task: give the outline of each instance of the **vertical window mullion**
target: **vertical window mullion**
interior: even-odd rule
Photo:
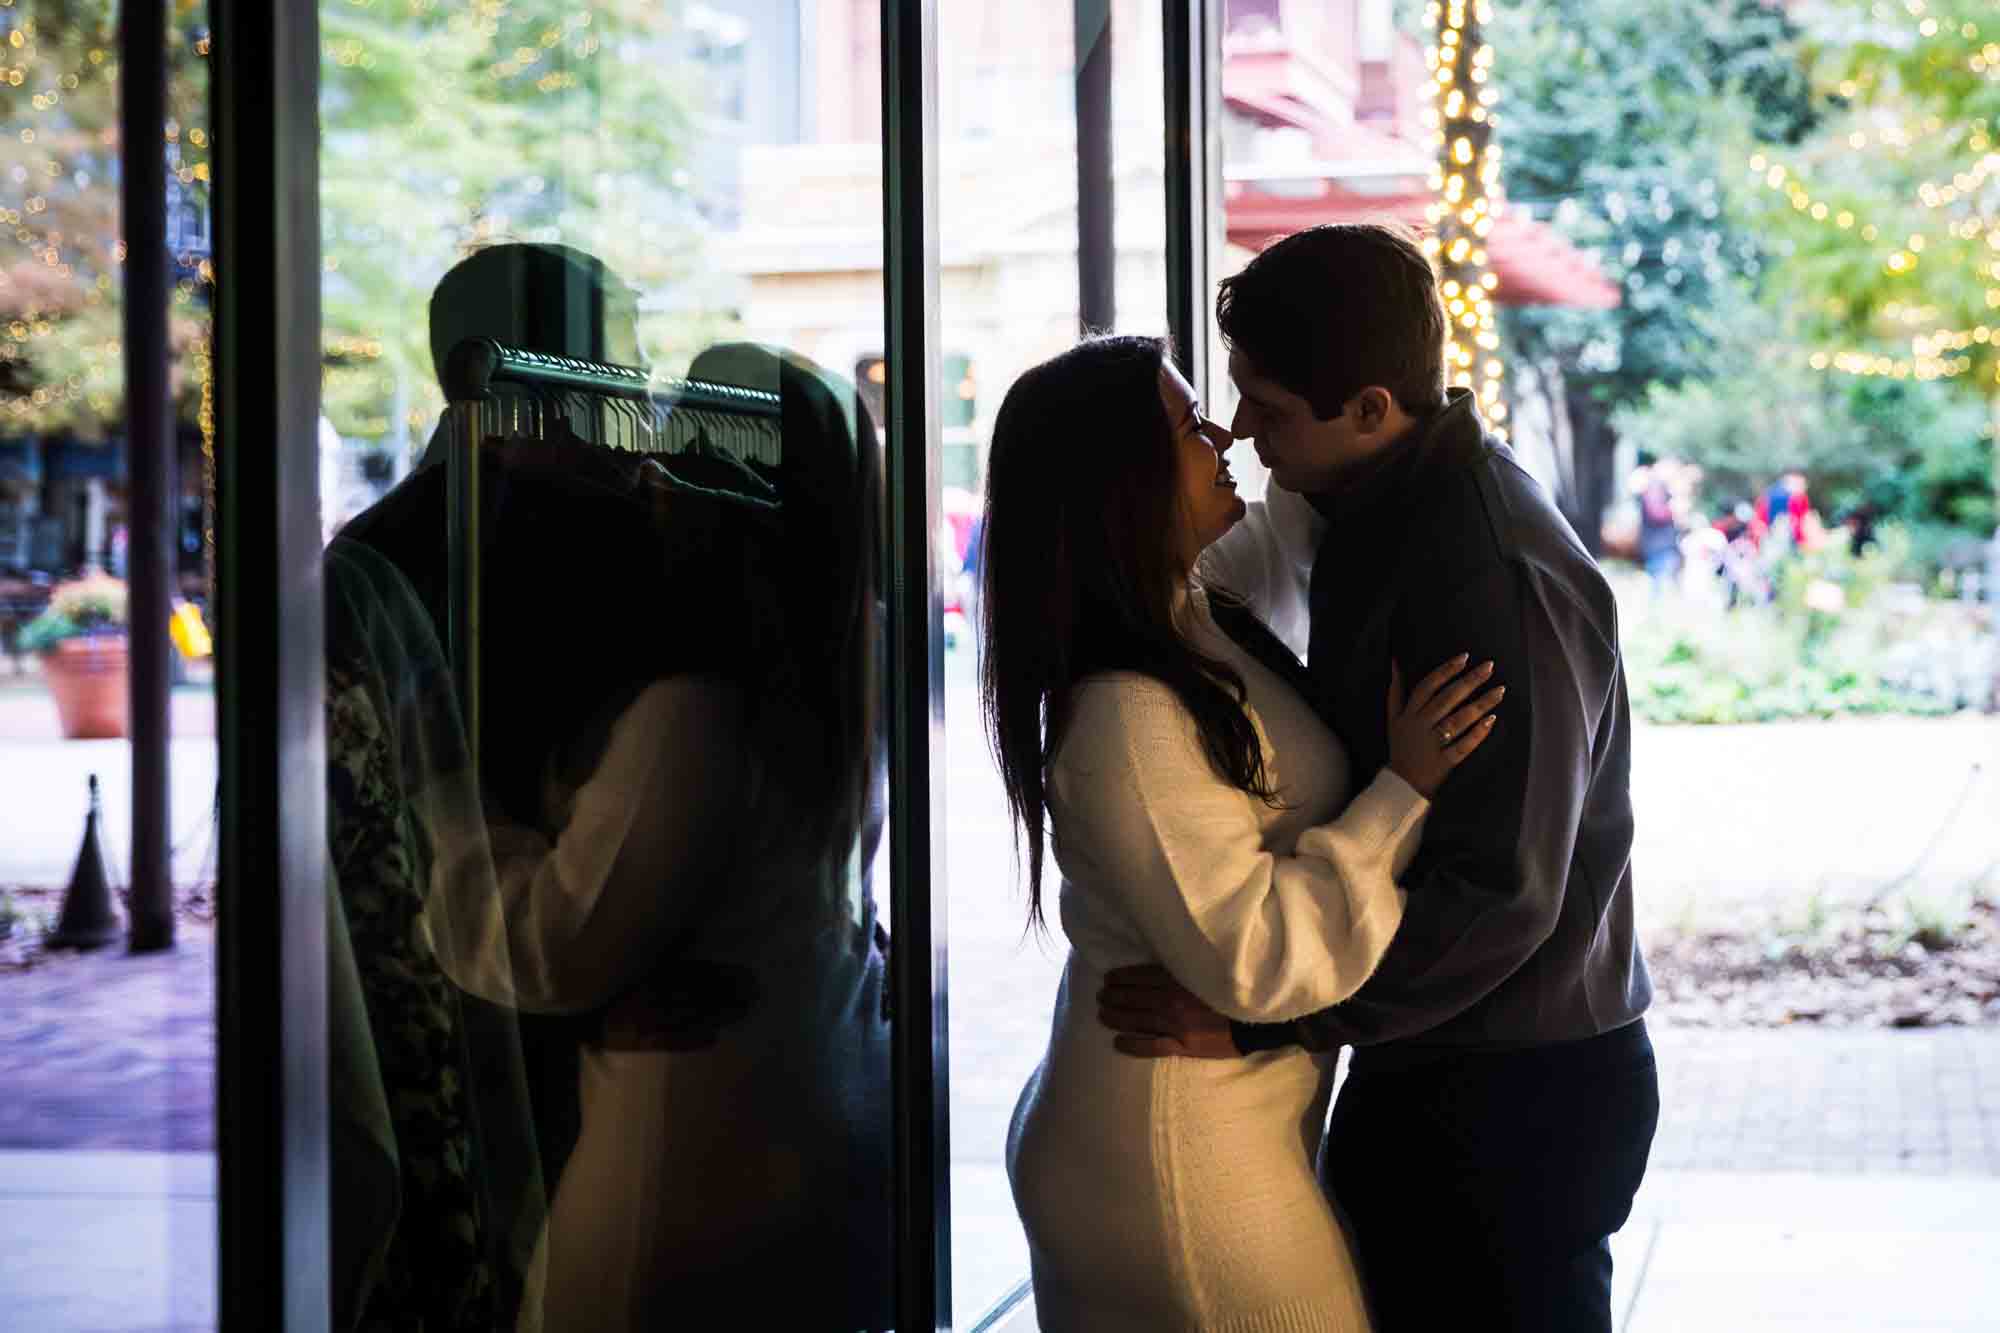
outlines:
[[[1214,233],[1221,224],[1222,197],[1219,187],[1219,104],[1221,0],[1164,0],[1165,91],[1166,273],[1168,323],[1179,365],[1199,395],[1211,397],[1209,355],[1212,319],[1209,304]]]
[[[936,0],[883,0],[884,251],[887,381],[889,862],[891,878],[893,1053],[897,1209],[898,1327],[907,1330],[948,1328],[951,1317],[945,883],[943,836],[943,598],[934,540],[940,518],[940,466]]]
[[[217,963],[220,1328],[318,1333],[328,1328],[329,1165],[325,971],[327,894],[317,426],[320,376],[317,14],[312,0],[213,0],[216,247],[215,341],[218,490],[217,682],[221,797]]]

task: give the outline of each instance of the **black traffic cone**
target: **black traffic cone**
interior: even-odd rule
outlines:
[[[100,810],[98,779],[94,774],[89,777],[89,806],[81,848],[66,892],[57,928],[45,940],[46,948],[91,950],[114,942],[121,931],[113,906],[98,830]]]

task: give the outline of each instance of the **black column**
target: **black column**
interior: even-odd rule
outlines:
[[[897,1207],[897,1328],[908,1333],[951,1326],[945,887],[943,829],[943,645],[941,585],[935,555],[940,506],[936,125],[936,0],[882,0],[887,482],[889,840],[894,1020],[892,1055]]]
[[[312,0],[213,0],[214,217],[217,263],[215,314],[218,588],[217,676],[222,817],[217,952],[220,1327],[226,1333],[325,1333],[330,1323],[326,1031],[326,923],[328,908],[317,440],[320,358],[316,9]]]
[[[1116,329],[1112,88],[1112,20],[1109,0],[1074,0],[1073,11],[1075,28],[1079,322],[1084,333]]]
[[[175,574],[176,453],[168,385],[165,118],[165,4],[122,4],[119,55],[122,229],[124,244],[124,362],[126,375],[129,487],[127,579],[131,755],[133,802],[128,941],[133,952],[171,948],[174,933],[170,811],[171,645],[168,628]]]
[[[1221,0],[1164,0],[1166,245],[1167,319],[1179,365],[1199,395],[1209,396],[1209,342],[1212,330],[1210,258],[1222,225],[1224,201],[1220,186],[1219,107]]]

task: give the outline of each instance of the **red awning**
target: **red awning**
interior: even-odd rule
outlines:
[[[1594,260],[1551,227],[1519,213],[1502,212],[1487,242],[1492,270],[1500,277],[1494,300],[1501,305],[1556,305],[1610,310],[1620,303],[1621,289],[1600,270]],[[1319,181],[1317,190],[1296,187],[1286,196],[1273,195],[1248,182],[1231,182],[1225,194],[1228,241],[1257,251],[1286,234],[1324,223],[1393,219],[1427,231],[1426,211],[1432,199],[1428,194],[1358,195],[1342,190],[1334,181]]]

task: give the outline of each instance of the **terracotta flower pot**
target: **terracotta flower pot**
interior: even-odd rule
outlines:
[[[129,691],[127,643],[121,636],[87,636],[59,641],[41,654],[42,674],[55,700],[66,739],[115,739],[127,736]]]

